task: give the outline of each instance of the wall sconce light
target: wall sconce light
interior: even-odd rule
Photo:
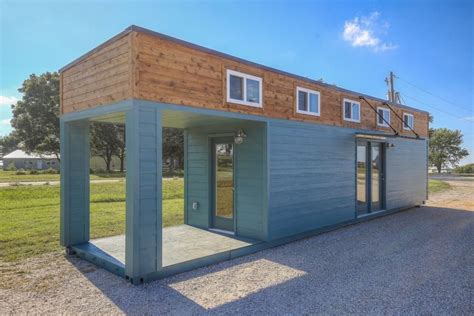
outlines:
[[[395,146],[395,144],[391,143],[386,143],[386,148],[394,148]]]
[[[234,140],[235,144],[242,144],[247,136],[245,132],[241,129],[239,130],[238,130],[236,135],[234,136]]]

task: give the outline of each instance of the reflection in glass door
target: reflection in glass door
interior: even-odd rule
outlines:
[[[212,221],[213,227],[216,228],[230,231],[234,231],[234,148],[233,139],[226,140],[224,139],[220,139],[215,141],[213,145],[214,161],[214,209]]]
[[[368,212],[367,193],[366,187],[367,185],[367,154],[368,142],[359,142],[357,145],[357,190],[356,188],[357,196],[357,210],[359,216]]]
[[[381,170],[382,166],[381,161],[382,163],[381,156],[381,143],[371,143],[371,203],[371,211],[377,211],[381,209],[381,203],[380,198],[382,189],[381,184],[382,183],[381,178],[382,174]]]
[[[382,210],[384,207],[384,187],[385,183],[384,168],[384,143],[363,141],[358,141],[357,146],[357,186],[356,190],[357,196],[357,212],[358,216]]]

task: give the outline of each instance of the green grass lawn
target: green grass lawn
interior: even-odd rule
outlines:
[[[61,175],[57,174],[28,174],[29,172],[27,170],[25,175],[17,175],[15,171],[8,171],[0,170],[0,183],[30,182],[47,181],[59,181]],[[95,180],[113,178],[124,178],[124,173],[117,172],[107,173],[99,173],[91,174],[90,177],[91,180]]]
[[[1,203],[0,210],[0,260],[9,261],[14,261],[62,249],[59,245],[59,186],[41,185],[43,186],[19,186],[0,188],[0,199]],[[105,237],[124,233],[125,227],[125,183],[91,183],[91,238]],[[169,226],[183,224],[183,179],[163,180],[163,226]]]
[[[430,179],[428,185],[429,183],[429,192],[430,194],[439,192],[450,189],[451,187],[448,183],[443,181],[439,180]]]

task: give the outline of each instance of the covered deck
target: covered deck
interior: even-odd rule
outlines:
[[[144,282],[258,251],[265,240],[265,209],[264,198],[265,180],[266,122],[259,117],[150,102],[132,100],[64,115],[61,119],[62,144],[61,177],[62,184],[61,199],[61,244],[74,253],[136,283]],[[126,136],[126,195],[125,234],[90,241],[89,160],[90,153],[89,136],[89,126],[93,122],[125,124]],[[234,182],[236,192],[233,203],[236,210],[233,234],[221,233],[213,230],[211,215],[213,206],[212,179],[210,140],[214,137],[234,135],[240,128],[247,132],[247,141],[238,148],[235,158],[237,167]],[[162,127],[183,128],[185,137],[184,225],[163,228],[162,181]]]

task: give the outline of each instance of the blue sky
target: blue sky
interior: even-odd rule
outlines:
[[[385,77],[391,69],[399,77],[396,87],[408,105],[427,110],[434,116],[434,127],[461,129],[465,136],[465,145],[472,154],[465,162],[474,162],[474,69],[473,32],[474,6],[472,1],[242,1],[44,1],[0,0],[0,136],[9,133],[10,103],[21,97],[17,89],[29,74],[56,70],[132,24],[144,27],[243,58],[297,74],[335,84],[345,88],[384,98],[386,93]]]

